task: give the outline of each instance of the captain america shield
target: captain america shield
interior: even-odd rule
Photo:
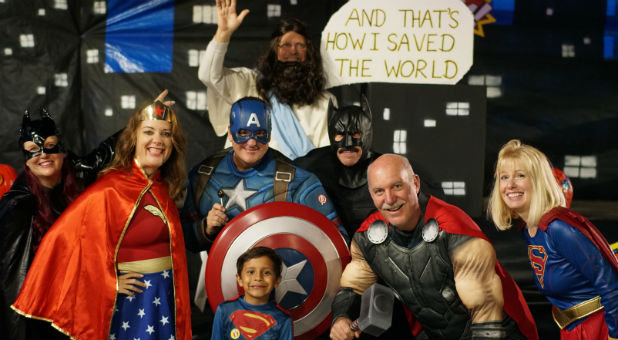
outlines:
[[[271,202],[254,207],[235,217],[219,234],[210,250],[205,275],[207,295],[213,312],[222,301],[234,298],[239,294],[236,279],[236,262],[239,256],[248,249],[257,246],[266,246],[275,250],[283,260],[282,280],[275,292],[275,297],[280,306],[287,310],[293,318],[294,338],[315,338],[329,328],[331,319],[331,304],[339,288],[339,281],[344,267],[350,260],[350,254],[344,239],[332,222],[318,211],[303,205],[287,202]]]

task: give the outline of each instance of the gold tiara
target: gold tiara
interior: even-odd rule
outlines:
[[[144,108],[140,113],[140,120],[163,120],[171,123],[172,122],[170,113],[171,109],[165,105],[160,101],[157,100],[152,104]]]

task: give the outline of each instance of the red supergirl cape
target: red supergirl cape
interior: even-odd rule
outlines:
[[[552,221],[557,219],[565,222],[577,229],[593,243],[599,250],[603,256],[614,268],[618,273],[618,260],[614,254],[608,242],[599,230],[589,221],[581,215],[567,208],[561,207],[556,207],[544,214],[539,222],[538,227],[545,232]]]
[[[452,234],[464,235],[481,238],[489,242],[489,240],[474,221],[464,212],[459,208],[449,204],[432,196],[431,195],[425,208],[424,219],[425,224],[432,218],[436,219],[440,229]],[[528,339],[537,340],[539,338],[535,322],[524,298],[519,288],[515,282],[501,265],[499,261],[496,259],[495,271],[501,280],[504,300],[503,310],[516,322],[523,335]],[[388,222],[379,211],[369,216],[362,224],[358,230],[359,232],[367,230],[372,222],[379,219]]]
[[[115,170],[105,175],[92,185],[69,206],[45,235],[33,261],[19,295],[12,308],[22,315],[51,322],[53,326],[74,339],[108,339],[117,293],[117,252],[137,206],[146,191],[150,190],[168,220],[174,281],[176,339],[192,339],[187,270],[184,241],[180,220],[174,201],[169,198],[166,183],[157,177],[149,180],[135,162],[131,172]]]

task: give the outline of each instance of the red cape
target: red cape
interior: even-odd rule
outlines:
[[[544,214],[539,222],[538,226],[541,230],[546,231],[550,222],[557,219],[565,222],[577,229],[594,244],[618,273],[618,260],[612,250],[608,242],[598,229],[589,221],[581,215],[567,208],[561,207],[556,207]]]
[[[22,315],[52,322],[53,326],[74,339],[108,339],[117,290],[116,273],[116,258],[120,243],[138,204],[146,190],[150,189],[169,222],[174,282],[176,339],[192,339],[188,279],[183,234],[176,205],[169,197],[166,183],[158,179],[148,180],[134,161],[132,172],[113,171],[105,175],[92,185],[67,208],[45,235],[29,270],[19,295],[12,308]]]
[[[424,219],[425,224],[431,218],[436,219],[440,229],[449,233],[481,238],[489,242],[489,240],[474,221],[464,212],[457,207],[431,196],[428,202],[425,210]],[[495,272],[500,277],[502,284],[504,303],[503,310],[517,323],[522,334],[528,339],[537,340],[539,338],[535,322],[524,298],[519,288],[515,282],[496,259]],[[362,224],[358,230],[359,232],[367,230],[372,222],[379,219],[388,222],[379,211],[369,216]]]

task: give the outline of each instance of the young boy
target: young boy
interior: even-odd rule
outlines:
[[[215,314],[211,338],[212,340],[235,339],[259,340],[274,339],[293,339],[292,321],[289,315],[270,298],[272,290],[276,288],[281,280],[282,261],[273,249],[266,247],[256,247],[248,250],[237,259],[237,272],[236,276],[238,285],[244,289],[244,295],[231,300],[222,302],[218,307]]]

